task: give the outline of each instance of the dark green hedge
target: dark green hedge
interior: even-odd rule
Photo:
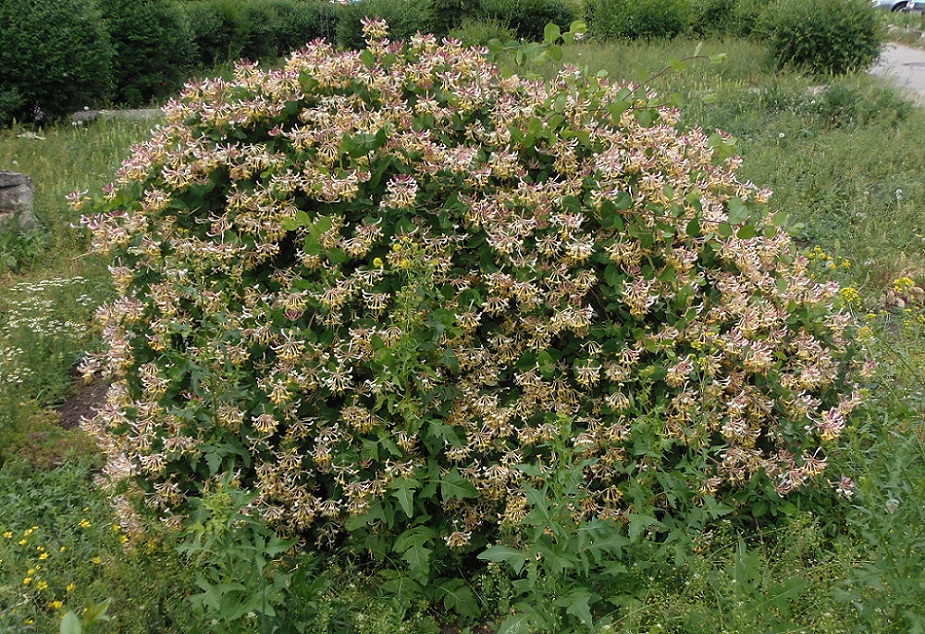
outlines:
[[[687,31],[691,24],[691,12],[688,0],[586,0],[585,5],[585,15],[591,34],[600,39],[646,39],[674,37]]]
[[[532,41],[543,41],[544,27],[549,23],[555,23],[564,31],[568,30],[569,25],[579,16],[574,4],[569,0],[481,0],[481,5],[478,11],[479,18],[498,21],[506,24],[515,31],[520,38]]]
[[[50,121],[84,106],[92,106],[111,94],[111,50],[109,38],[96,0],[0,0],[0,116],[0,124],[7,125],[14,118],[21,121]]]
[[[838,75],[867,68],[876,60],[885,37],[874,9],[868,0],[776,0],[763,12],[755,34],[766,42],[778,67],[792,67],[813,73]]]
[[[192,0],[179,4],[187,16],[200,63],[205,68],[242,58],[257,60],[282,56],[312,40],[319,38],[333,39],[337,17],[336,6],[325,0]]]
[[[175,92],[183,85],[195,63],[195,50],[186,16],[172,0],[100,0],[100,5],[109,31],[113,52],[112,72],[114,87],[113,100],[119,104],[133,106],[146,104]]]

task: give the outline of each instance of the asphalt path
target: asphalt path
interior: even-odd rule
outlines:
[[[873,74],[882,77],[891,84],[914,95],[920,104],[925,105],[925,50],[894,43],[888,43],[882,51],[879,61],[871,70]]]

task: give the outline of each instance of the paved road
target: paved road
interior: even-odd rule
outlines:
[[[917,95],[917,101],[925,106],[925,50],[894,43],[888,43],[883,49],[880,60],[871,72],[876,75],[886,78],[890,83]]]

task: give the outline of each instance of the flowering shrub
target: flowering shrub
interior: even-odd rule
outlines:
[[[119,298],[98,312],[110,350],[85,362],[84,371],[106,370],[115,379],[106,405],[90,426],[109,455],[108,476],[129,481],[128,492],[167,517],[183,514],[188,498],[219,487],[226,472],[255,496],[251,508],[283,532],[328,539],[345,530],[366,537],[368,548],[393,548],[419,571],[438,548],[479,548],[500,526],[515,526],[532,506],[528,498],[567,454],[581,479],[571,511],[577,519],[669,518],[718,500],[731,506],[756,497],[771,503],[820,476],[826,465],[823,446],[836,440],[858,398],[845,395],[849,319],[832,308],[839,288],[814,282],[776,217],[766,211],[767,192],[735,179],[736,162],[720,136],[679,129],[677,111],[656,105],[654,96],[567,68],[549,83],[502,73],[479,51],[417,35],[406,44],[389,42],[382,22],[367,22],[368,48],[341,53],[319,40],[298,51],[278,71],[240,65],[233,79],[197,82],[165,107],[166,123],[126,161],[105,196],[72,198],[93,232],[95,248],[109,255]],[[119,506],[130,524],[130,506]]]

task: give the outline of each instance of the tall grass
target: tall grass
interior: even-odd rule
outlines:
[[[828,634],[909,632],[925,626],[925,419],[925,309],[914,289],[925,286],[925,115],[906,98],[861,75],[824,83],[797,75],[773,75],[760,46],[736,40],[703,42],[702,57],[726,53],[726,64],[691,59],[686,71],[661,73],[673,60],[692,56],[698,42],[680,40],[665,44],[581,45],[567,50],[567,61],[627,81],[651,80],[658,92],[684,102],[684,124],[730,131],[743,160],[740,175],[775,191],[772,206],[789,214],[789,228],[805,248],[818,278],[836,280],[857,294],[843,293],[844,308],[864,322],[863,337],[876,362],[866,388],[864,410],[852,419],[845,443],[830,453],[829,478],[852,477],[856,488],[842,501],[801,496],[767,527],[743,527],[732,518],[702,535],[691,555],[669,562],[635,561],[623,587],[613,589],[621,609],[602,618],[600,632],[752,633],[805,632]],[[91,485],[95,459],[79,433],[54,437],[54,459],[27,465],[15,456],[34,453],[30,430],[53,430],[56,414],[43,406],[54,401],[34,390],[0,434],[0,509],[0,632],[55,631],[64,611],[112,596],[111,632],[189,632],[210,630],[184,607],[196,589],[190,566],[177,552],[177,534],[153,531],[151,540],[126,551],[103,498]],[[28,173],[37,184],[37,211],[47,237],[43,254],[0,273],[0,325],[30,309],[22,292],[43,279],[100,273],[101,267],[84,256],[84,241],[63,201],[66,193],[105,184],[132,141],[141,140],[150,124],[109,120],[83,128],[61,127],[33,132],[17,129],[0,133],[0,167]],[[309,555],[298,556],[285,613],[279,616],[279,632],[437,632],[440,617],[401,593],[385,592],[353,555],[341,554],[329,560]],[[498,571],[490,568],[471,583],[485,604],[504,609],[514,592]],[[49,320],[88,319],[78,292],[59,292],[46,305]],[[52,365],[31,364],[40,385],[64,385],[71,360]],[[3,348],[38,349],[27,333],[8,331]],[[76,355],[89,340],[67,340],[67,354]],[[8,404],[22,389],[0,395]]]
[[[10,237],[5,230],[6,239],[0,238],[0,288],[12,282],[10,271],[22,270],[27,275],[29,269],[71,275],[85,272],[84,254],[86,246],[80,232],[75,229],[80,220],[69,212],[65,196],[72,191],[87,189],[109,181],[115,170],[127,155],[130,144],[141,141],[156,121],[130,121],[114,117],[84,125],[62,125],[49,128],[34,129],[17,126],[0,132],[0,169],[24,173],[32,179],[35,187],[35,213],[43,229],[30,235]],[[4,247],[16,260],[3,261]]]

